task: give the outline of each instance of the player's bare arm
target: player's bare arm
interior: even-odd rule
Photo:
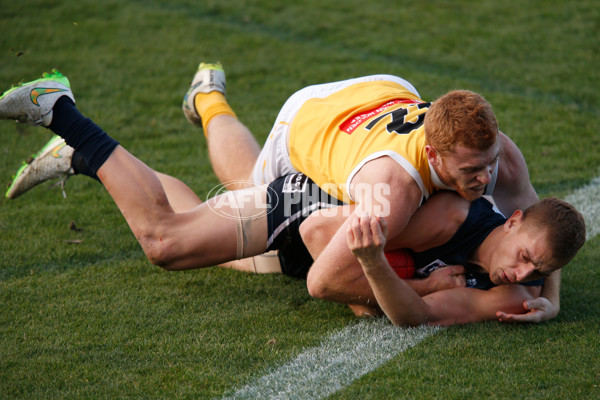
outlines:
[[[352,212],[354,206],[345,206],[327,210],[323,213],[319,212],[314,213],[300,226],[300,230],[303,235],[303,239],[314,259],[322,252],[331,238]],[[420,295],[424,296],[435,291],[465,286],[465,269],[461,266],[448,266],[434,271],[425,279],[405,279],[408,285]],[[339,265],[334,282],[322,282],[325,286],[334,285],[338,291],[347,291],[349,297],[363,288],[370,288],[368,281],[357,259],[352,257],[347,265]],[[374,301],[367,306],[362,304],[347,304],[357,316],[369,316],[380,315],[381,311]],[[371,290],[368,298],[374,298]],[[389,249],[395,249],[391,245]],[[408,225],[412,225],[412,220]]]
[[[525,286],[517,284],[499,286],[486,290],[467,288],[456,288],[433,293],[422,299],[429,305],[430,323],[447,326],[448,325],[461,324],[486,321],[499,320],[499,314],[509,313],[516,315],[525,315],[524,303],[531,301],[540,293],[541,288],[537,286]]]
[[[389,216],[390,231],[393,236],[403,230],[408,221],[419,205],[421,198],[421,192],[414,180],[402,167],[388,157],[382,157],[366,163],[356,175],[352,183],[356,187],[363,184],[374,188],[376,184],[386,184],[389,188],[382,201],[378,198],[368,197],[368,190],[363,190],[353,193],[357,209],[365,210],[382,209],[393,210]],[[351,282],[345,282],[356,289],[355,295],[348,297],[349,290],[347,286],[338,284],[339,268],[350,265],[355,259],[348,249],[345,233],[346,221],[334,235],[323,251],[316,259],[307,276],[307,286],[311,296],[347,304],[368,304],[374,301],[371,290],[359,280],[364,279],[364,275],[358,273],[354,276],[356,280]]]
[[[449,240],[464,221],[468,213],[470,203],[454,193],[448,192],[440,192],[435,195],[416,211],[403,231],[387,243],[386,250],[393,250],[403,248],[409,248],[416,251],[422,251],[442,244]],[[300,232],[306,245],[315,260],[325,248],[331,238],[352,212],[354,206],[350,205],[313,213],[300,227]],[[460,266],[449,266],[435,271],[427,279],[410,279],[406,281],[419,295],[423,296],[432,292],[465,285],[464,276],[464,268]],[[335,282],[322,282],[323,285],[336,284],[339,290],[346,290],[350,293],[354,285],[369,285],[359,263],[355,258],[351,258],[348,265],[338,265],[338,271]],[[443,224],[438,222],[444,220]]]
[[[393,272],[383,254],[387,227],[384,220],[375,217],[357,213],[350,218],[347,231],[347,243],[352,252],[358,257],[381,308],[393,324],[403,326],[412,326],[424,324],[445,325],[459,324],[497,319],[497,310],[504,310],[508,313],[522,313],[526,311],[522,304],[539,294],[539,287],[527,287],[519,285],[502,285],[486,291],[468,288],[457,288],[436,292],[422,298]]]
[[[456,232],[465,220],[469,212],[470,202],[453,192],[446,192],[442,191],[435,194],[428,200],[415,212],[402,232],[394,236],[387,240],[386,249],[408,248],[416,252],[419,252],[439,246],[447,242]]]
[[[500,133],[499,138],[500,142],[499,171],[493,195],[494,200],[501,212],[505,215],[510,215],[518,209],[523,210],[538,201],[538,197],[533,187],[530,182],[528,170],[525,160],[521,152],[512,140],[502,133]]]

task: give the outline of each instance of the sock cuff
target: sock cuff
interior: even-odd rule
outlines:
[[[82,115],[70,98],[63,96],[57,100],[53,108],[53,118],[48,128],[58,135],[65,139],[66,143],[70,146],[86,160],[88,169],[85,169],[85,174],[94,177],[99,169],[119,143],[111,137],[90,119]]]
[[[201,118],[204,131],[206,136],[206,129],[210,120],[218,115],[226,114],[237,118],[236,114],[227,102],[225,97],[222,93],[215,91],[207,94],[201,93],[197,94],[194,100],[194,105]]]

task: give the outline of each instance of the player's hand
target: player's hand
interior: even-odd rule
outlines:
[[[347,237],[347,243],[350,250],[359,260],[363,266],[376,263],[385,257],[383,251],[386,242],[387,232],[387,224],[383,218],[379,218],[364,212],[357,211],[349,217],[349,224],[346,231]]]
[[[547,299],[543,297],[537,297],[539,298],[525,301],[523,305],[528,312],[521,314],[509,314],[499,311],[496,314],[498,321],[512,323],[537,323],[549,320],[555,318],[558,314],[559,308]]]
[[[448,265],[435,270],[426,278],[430,292],[432,292],[466,286],[465,269],[462,265]]]

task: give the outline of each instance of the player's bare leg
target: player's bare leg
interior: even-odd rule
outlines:
[[[221,64],[209,64],[201,63],[184,98],[182,106],[185,116],[192,124],[203,128],[207,141],[209,157],[215,174],[228,190],[234,190],[252,186],[250,178],[252,170],[260,152],[260,148],[253,135],[238,119],[226,100],[225,95],[225,75]],[[282,273],[276,252],[269,253],[255,257],[236,260],[220,265],[221,267],[256,273]]]
[[[151,262],[167,269],[174,270],[207,267],[240,257],[263,253],[266,246],[266,218],[252,220],[244,219],[244,229],[252,229],[246,233],[256,239],[244,243],[245,247],[240,251],[238,225],[233,213],[240,212],[229,198],[228,193],[209,200],[186,212],[176,213],[168,202],[166,194],[156,174],[151,169],[119,145],[99,169],[97,174],[123,214],[136,238]]]
[[[177,213],[171,205],[157,173],[129,153],[99,127],[77,110],[68,79],[55,70],[52,74],[45,74],[42,78],[11,89],[0,96],[0,118],[16,120],[34,125],[47,127],[59,136],[87,161],[86,175],[100,179],[118,206],[148,258],[154,263],[168,269],[185,269],[211,266],[237,258],[241,258],[263,253],[266,246],[267,227],[266,218],[255,220],[248,216],[260,214],[255,208],[250,207],[246,210],[245,194],[254,199],[256,193],[251,188],[241,192],[229,192],[199,205],[187,212]],[[242,240],[246,235],[254,240]],[[169,183],[179,185],[175,180]]]
[[[174,211],[178,213],[189,211],[203,203],[199,197],[184,183],[178,179],[155,171],[164,189],[170,204]],[[220,264],[219,267],[253,273],[281,273],[281,269],[276,252],[269,252],[262,255],[235,260]]]
[[[225,95],[225,74],[220,63],[212,64],[201,63],[184,98],[182,108],[187,119],[196,126],[201,126],[207,139],[209,155],[215,174],[228,189],[235,189],[247,186],[244,182],[248,179],[260,151],[260,147],[251,133],[238,119],[226,100]]]
[[[248,180],[255,163],[260,152],[260,148],[254,137],[251,133],[237,118],[225,114],[221,114],[211,119],[209,122],[205,132],[207,138],[209,157],[216,175],[222,183],[226,184],[226,187],[231,190],[249,186],[251,184]]]
[[[175,212],[184,212],[188,211],[203,203],[190,187],[177,178],[155,171],[154,171],[160,182],[167,196],[169,203]]]

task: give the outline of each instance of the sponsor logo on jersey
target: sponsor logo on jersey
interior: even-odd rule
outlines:
[[[415,104],[422,103],[422,101],[414,100],[402,100],[396,99],[387,102],[371,110],[365,111],[354,115],[345,121],[340,125],[340,130],[348,134],[352,134],[356,128],[362,124],[366,121],[384,112],[389,108],[397,104]]]

